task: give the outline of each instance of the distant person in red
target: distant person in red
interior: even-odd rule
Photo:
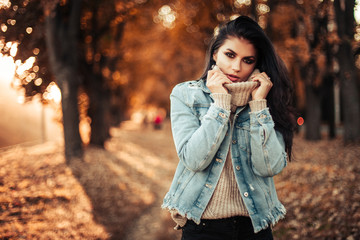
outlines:
[[[162,124],[163,120],[163,119],[159,114],[157,115],[156,116],[154,120],[154,129],[158,130],[161,129]]]

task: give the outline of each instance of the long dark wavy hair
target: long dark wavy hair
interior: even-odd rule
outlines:
[[[285,149],[291,161],[291,156],[293,141],[293,137],[295,126],[295,120],[294,109],[292,106],[292,99],[293,89],[288,76],[288,72],[282,60],[276,53],[272,43],[263,30],[254,20],[246,16],[240,16],[233,20],[221,25],[219,28],[218,32],[213,38],[208,50],[205,70],[201,78],[202,79],[206,80],[207,73],[216,62],[214,61],[213,56],[229,37],[236,37],[245,39],[251,42],[256,49],[258,58],[256,67],[262,72],[265,72],[271,79],[273,85],[266,98],[270,112],[275,123],[275,129],[281,133],[285,142]]]

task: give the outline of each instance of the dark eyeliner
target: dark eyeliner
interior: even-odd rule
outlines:
[[[244,58],[244,62],[248,64],[253,64],[255,61],[255,59],[251,58]]]
[[[231,49],[227,48],[229,49],[226,49],[225,55],[231,58],[233,58],[237,55],[236,52],[235,52]]]
[[[235,56],[236,55],[231,52],[225,52],[225,54],[227,57],[234,58]]]

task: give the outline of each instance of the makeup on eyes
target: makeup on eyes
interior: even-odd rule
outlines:
[[[254,57],[246,57],[242,59],[244,60],[243,61],[249,64],[252,64],[256,61]]]
[[[254,63],[256,60],[255,56],[247,56],[242,58],[245,63],[250,64]],[[236,52],[235,52],[231,49],[227,48],[224,54],[230,58],[233,58],[237,56]]]

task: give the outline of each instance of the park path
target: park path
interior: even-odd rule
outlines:
[[[143,181],[146,186],[154,195],[154,200],[130,226],[125,235],[124,240],[165,240],[180,239],[180,232],[173,229],[175,225],[169,216],[168,211],[161,209],[162,201],[170,185],[178,160],[172,138],[169,121],[165,121],[160,130],[155,130],[151,125],[145,126],[140,126],[129,122],[122,124],[121,128],[114,128],[111,132],[112,137],[105,148],[112,153],[118,158],[125,162],[139,173],[138,178],[146,177],[146,181]]]

